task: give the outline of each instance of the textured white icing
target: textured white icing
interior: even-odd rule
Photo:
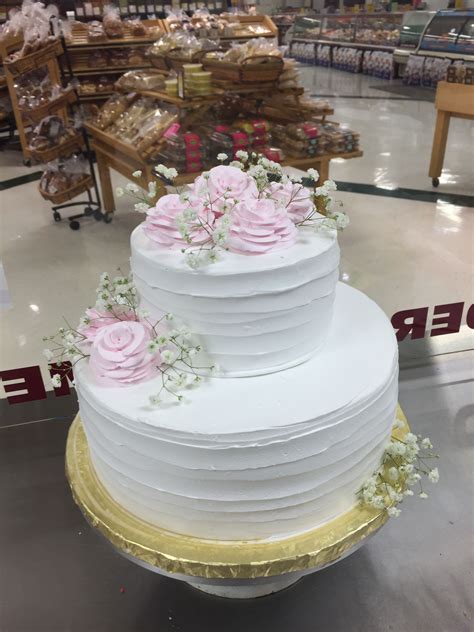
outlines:
[[[183,321],[198,335],[205,350],[220,367],[225,377],[256,375],[288,368],[306,360],[324,341],[331,321],[335,287],[338,277],[339,249],[335,234],[320,234],[304,230],[299,231],[297,243],[286,250],[255,256],[246,256],[223,251],[218,262],[196,271],[188,267],[182,252],[155,248],[139,225],[131,235],[131,265],[142,306],[150,311],[155,318],[169,311]]]
[[[356,501],[356,492],[379,463],[394,420],[398,389],[397,345],[391,324],[378,306],[360,292],[338,283],[333,319],[327,339],[321,350],[305,363],[284,371],[250,378],[209,379],[186,395],[187,403],[151,408],[147,399],[159,386],[156,379],[128,388],[105,388],[94,385],[86,361],[76,366],[76,381],[81,413],[97,473],[114,498],[137,515],[168,530],[207,538],[234,539],[279,538],[315,527],[350,509]]]

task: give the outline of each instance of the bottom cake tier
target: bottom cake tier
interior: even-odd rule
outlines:
[[[78,363],[75,376],[81,414],[95,471],[110,495],[126,509],[140,518],[170,531],[202,538],[225,540],[249,540],[287,537],[322,525],[354,507],[357,491],[379,464],[395,418],[398,389],[398,357],[396,340],[390,323],[379,307],[363,294],[343,284],[338,284],[332,326],[326,343],[314,357],[299,366],[272,374],[245,378],[210,378],[187,393],[185,403],[150,407],[149,396],[157,391],[158,379],[127,388],[103,388],[95,385],[86,363]]]

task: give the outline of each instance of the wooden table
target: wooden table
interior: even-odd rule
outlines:
[[[114,194],[111,182],[110,169],[114,169],[146,190],[150,181],[157,181],[157,199],[166,193],[166,185],[153,174],[153,166],[140,158],[132,147],[128,152],[120,151],[119,147],[123,144],[115,142],[113,146],[105,141],[105,134],[88,124],[88,130],[91,136],[91,147],[96,153],[97,163],[102,192],[103,209],[107,212],[113,212],[115,208]],[[304,170],[311,168],[317,169],[320,174],[320,182],[327,180],[329,176],[329,166],[331,159],[340,158],[348,159],[363,156],[362,150],[348,153],[330,154],[308,158],[298,159],[299,158],[285,160],[282,165]],[[193,182],[200,173],[190,173],[180,175],[175,179],[174,184],[179,186]],[[138,179],[131,175],[138,170],[142,171],[142,176]],[[102,138],[98,138],[98,131]]]
[[[459,84],[443,81],[438,83],[435,102],[435,106],[437,113],[429,171],[429,177],[432,178],[432,183],[436,188],[439,184],[439,178],[442,172],[449,129],[449,125],[451,117],[467,119],[474,119],[474,85]]]

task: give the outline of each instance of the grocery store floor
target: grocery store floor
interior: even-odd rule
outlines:
[[[0,387],[0,632],[145,632],[152,631],[217,632],[348,632],[467,632],[472,629],[472,548],[469,537],[472,532],[472,426],[474,419],[472,332],[466,325],[466,312],[473,299],[473,126],[467,121],[452,121],[444,170],[439,189],[433,189],[427,175],[435,114],[430,91],[415,91],[412,99],[398,84],[333,70],[303,67],[302,74],[309,93],[327,98],[335,108],[334,119],[360,131],[364,158],[333,162],[330,175],[340,184],[340,196],[353,223],[341,236],[341,279],[363,290],[380,304],[389,316],[400,310],[429,307],[426,336],[401,343],[400,401],[415,432],[430,435],[441,456],[441,481],[427,502],[406,501],[406,510],[355,555],[277,595],[252,602],[231,602],[203,595],[181,583],[149,573],[119,557],[86,525],[71,499],[63,473],[64,445],[68,427],[76,410],[74,394],[11,405]],[[40,337],[56,330],[62,315],[74,320],[92,300],[100,272],[128,268],[130,230],[141,220],[121,198],[111,225],[85,220],[80,231],[70,231],[67,222],[53,223],[49,204],[37,195],[37,168],[25,169],[17,151],[0,151],[0,212],[1,246],[0,289],[1,371],[41,365],[46,387],[50,390]],[[429,337],[435,306],[464,302],[460,332]]]

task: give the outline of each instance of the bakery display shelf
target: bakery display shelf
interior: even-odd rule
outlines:
[[[20,109],[21,114],[23,119],[33,123],[38,122],[42,119],[55,113],[59,110],[64,109],[69,105],[77,101],[77,94],[73,88],[68,88],[56,98],[35,108],[27,109]]]
[[[101,75],[110,74],[122,74],[130,70],[146,70],[152,68],[150,64],[142,64],[138,65],[114,66],[109,66],[92,68],[84,66],[73,66],[73,71],[74,75],[79,76]]]
[[[212,71],[213,79],[231,82],[242,83],[273,83],[277,81],[282,73],[284,64],[283,59],[279,57],[267,55],[263,56],[254,55],[246,58],[239,63],[203,58],[202,62],[205,70]]]
[[[73,137],[66,141],[44,150],[30,149],[32,158],[41,163],[46,163],[63,156],[69,155],[76,150],[81,151],[85,148],[85,144],[83,135],[79,130]]]
[[[140,153],[133,144],[127,143],[90,123],[86,123],[86,128],[94,140],[97,140],[104,145],[110,147],[113,153],[123,154],[135,161],[140,163],[147,160],[147,157],[151,151],[156,151],[157,147],[161,143],[156,143]]]
[[[161,30],[152,35],[138,36],[132,34],[129,27],[125,24],[124,26],[125,32],[123,38],[105,38],[100,41],[89,41],[87,34],[88,32],[85,24],[78,22],[74,23],[71,35],[67,42],[67,48],[71,51],[78,49],[86,49],[91,50],[120,47],[123,46],[134,46],[151,44],[162,35],[164,35],[166,31],[163,25],[163,20],[143,20],[144,27]]]
[[[37,69],[45,65],[49,60],[54,59],[61,55],[63,51],[61,41],[57,40],[28,55],[25,55],[13,61],[9,61],[7,57],[3,61],[4,66],[14,77]]]
[[[278,36],[278,28],[269,16],[260,14],[254,15],[234,15],[231,20],[225,20],[230,24],[239,24],[241,29],[235,29],[235,33],[226,35],[219,35],[219,40],[229,42],[238,40],[243,41],[254,38],[261,37],[272,38]],[[175,28],[175,22],[164,19],[163,23],[167,32],[175,32],[181,30],[180,28]],[[252,27],[265,29],[261,33],[257,32],[246,31],[245,29],[252,29]],[[225,16],[220,16],[223,20]]]

